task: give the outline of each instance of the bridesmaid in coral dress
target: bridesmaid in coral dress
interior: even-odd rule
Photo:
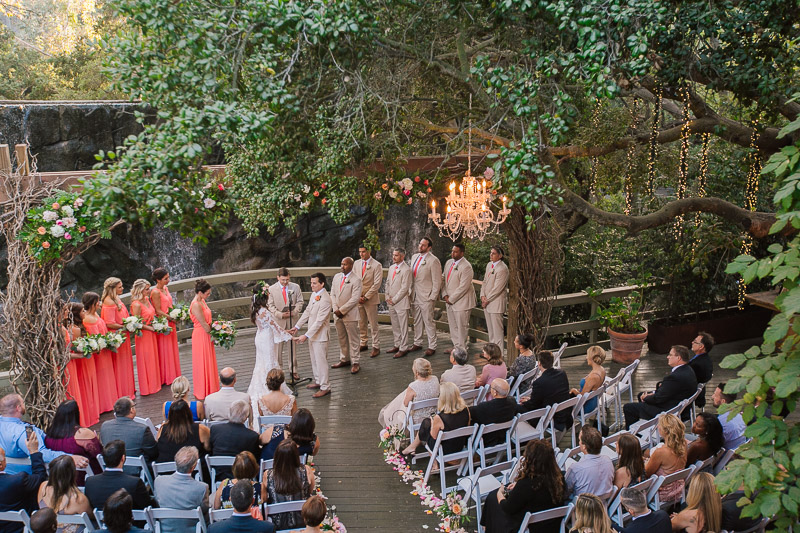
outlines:
[[[206,302],[211,292],[211,285],[203,279],[198,279],[195,284],[196,295],[191,304],[190,309],[191,319],[193,323],[192,344],[192,361],[194,394],[197,399],[202,401],[206,396],[219,390],[219,381],[216,357],[213,341],[209,333],[212,320],[212,314]]]
[[[65,349],[69,352],[70,358],[64,370],[64,379],[66,383],[66,398],[75,400],[79,405],[83,403],[81,391],[78,379],[77,361],[84,356],[75,352],[70,349],[72,340],[69,329],[72,325],[72,321],[70,317],[71,305],[65,302],[62,307],[61,323],[62,323],[61,329],[65,342]],[[82,414],[81,419],[81,424],[84,425],[86,417]]]
[[[107,348],[92,356],[95,361],[99,402],[99,409],[101,413],[111,411],[115,402],[120,396],[117,390],[116,380],[114,374],[113,352]],[[107,334],[108,330],[104,321],[97,313],[100,303],[100,296],[93,292],[86,292],[81,299],[86,313],[83,321],[83,325],[88,335]]]
[[[123,285],[121,279],[114,277],[109,277],[104,284],[104,289],[101,300],[102,304],[101,316],[109,330],[114,331],[120,330],[126,339],[113,357],[115,375],[118,394],[122,396],[135,397],[136,388],[134,379],[133,358],[129,333],[123,329],[123,319],[129,316],[128,309],[119,297],[123,292]]]
[[[95,360],[94,357],[87,358],[80,354],[74,354],[78,357],[74,360],[76,383],[80,391],[80,398],[75,398],[79,404],[81,419],[81,424],[85,427],[89,427],[99,422],[99,398]],[[70,308],[71,322],[68,327],[71,341],[84,335],[83,322],[85,315],[85,309],[81,303],[71,303]]]
[[[135,315],[141,317],[144,325],[141,336],[135,338],[136,354],[136,360],[139,382],[139,388],[142,396],[152,394],[160,391],[162,383],[160,372],[158,350],[156,337],[163,336],[155,333],[151,324],[156,313],[148,295],[150,291],[150,283],[144,279],[139,279],[134,282],[131,291],[131,312]]]
[[[181,375],[177,333],[177,325],[170,320],[169,324],[173,331],[168,335],[156,335],[161,380],[162,384],[171,384],[175,378]],[[173,299],[167,287],[170,281],[169,273],[163,268],[156,268],[153,272],[152,277],[156,285],[150,292],[150,298],[155,309],[156,316],[168,316],[167,312],[173,305]]]

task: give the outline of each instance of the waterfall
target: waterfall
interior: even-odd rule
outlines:
[[[202,275],[200,261],[201,247],[194,243],[190,239],[181,237],[178,232],[158,226],[151,230],[152,238],[152,254],[148,259],[153,268],[162,267],[167,269],[172,279],[179,280]]]

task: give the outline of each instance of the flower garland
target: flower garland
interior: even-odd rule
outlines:
[[[333,531],[337,533],[347,533],[347,529],[341,522],[336,513],[336,505],[330,505],[326,516],[321,525],[321,530],[326,531]],[[320,496],[327,500],[322,491],[321,486],[321,477],[313,462],[308,462],[306,463],[314,469],[315,487],[316,495]]]

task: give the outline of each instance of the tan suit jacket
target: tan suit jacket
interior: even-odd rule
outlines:
[[[456,311],[466,311],[475,307],[476,303],[476,298],[474,289],[472,283],[474,275],[472,266],[463,256],[456,266],[451,270],[451,266],[454,262],[453,258],[448,260],[443,270],[442,281],[443,285],[442,292],[442,298],[449,295],[449,301],[452,306],[447,308]]]
[[[246,393],[237,391],[231,387],[222,386],[220,390],[207,396],[204,400],[204,405],[207,419],[213,421],[224,420],[228,420],[230,416],[230,408],[233,403],[238,400],[242,400],[250,405],[250,397]]]
[[[362,293],[362,287],[361,280],[355,272],[352,271],[342,286],[342,280],[345,275],[341,272],[335,275],[332,284],[331,298],[333,312],[340,311],[344,316],[341,320],[345,322],[357,322],[359,319],[359,314],[357,306]]]
[[[297,322],[296,326],[298,329],[307,323],[307,330],[305,334],[311,341],[320,342],[329,340],[330,316],[332,305],[330,296],[326,290],[322,289],[318,301],[316,296],[312,293],[306,310]]]
[[[485,298],[489,301],[484,309],[486,313],[505,313],[507,305],[507,288],[509,276],[509,270],[505,263],[501,259],[492,270],[492,261],[487,264],[480,294],[481,298]]]
[[[375,305],[379,305],[379,290],[381,286],[383,273],[383,269],[381,264],[371,257],[362,277],[362,272],[365,261],[360,259],[355,261],[353,271],[361,280],[362,284],[362,297],[366,299],[366,304]]]
[[[438,299],[442,283],[442,271],[441,264],[438,258],[429,252],[417,267],[416,277],[414,274],[414,269],[421,254],[418,253],[413,255],[410,267],[412,272],[413,296],[415,302],[431,302]]]
[[[388,270],[385,289],[385,297],[392,300],[396,311],[410,310],[410,301],[412,278],[411,269],[406,262],[402,262],[397,265],[393,264]]]
[[[283,298],[283,288],[278,281],[268,287],[268,309],[281,327],[288,328],[288,319],[284,319],[281,315],[286,305]],[[301,289],[299,285],[290,281],[287,285],[287,291],[292,291],[291,295],[286,294],[292,305],[292,317],[296,318],[301,315],[304,306],[304,302]]]

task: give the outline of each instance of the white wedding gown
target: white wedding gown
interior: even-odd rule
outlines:
[[[292,336],[277,325],[273,317],[266,308],[261,308],[256,315],[257,332],[255,336],[256,360],[250,384],[247,391],[253,407],[254,419],[257,419],[258,409],[258,400],[269,391],[266,384],[267,373],[272,369],[281,367],[276,355],[276,344],[291,340]],[[284,382],[281,387],[282,392],[288,395],[293,393]]]

